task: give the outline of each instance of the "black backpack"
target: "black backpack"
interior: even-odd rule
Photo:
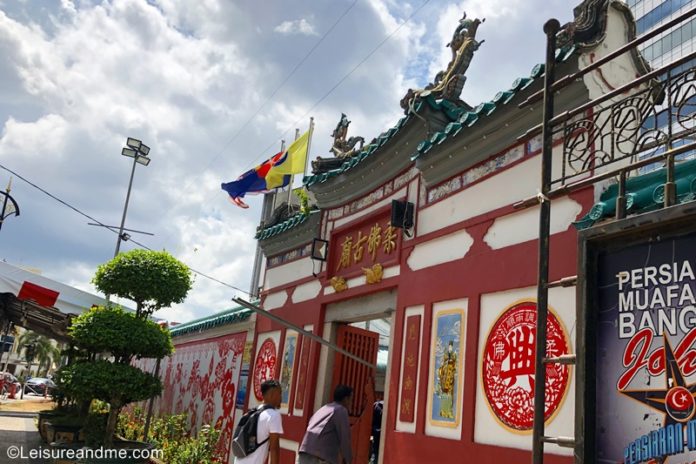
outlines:
[[[257,436],[258,420],[262,411],[269,409],[275,409],[270,405],[263,405],[259,407],[248,411],[243,415],[234,432],[232,443],[232,450],[234,457],[243,458],[248,456],[254,452],[268,440],[268,438],[257,444]]]

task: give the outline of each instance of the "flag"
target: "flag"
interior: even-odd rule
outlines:
[[[304,173],[311,130],[310,129],[292,143],[286,151],[280,152],[256,167],[244,173],[235,181],[221,184],[221,188],[227,192],[232,202],[241,208],[249,208],[241,199],[247,194],[255,194],[264,193],[287,186],[294,174]]]

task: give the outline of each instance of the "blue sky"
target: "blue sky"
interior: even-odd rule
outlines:
[[[564,23],[571,20],[575,2],[556,0],[429,0],[407,23],[310,113],[317,102],[422,4],[420,0],[298,0],[231,1],[221,0],[152,0],[76,1],[0,0],[0,158],[0,162],[106,224],[119,224],[131,165],[119,152],[128,136],[139,138],[151,147],[151,165],[137,168],[126,227],[153,232],[155,236],[138,238],[149,247],[167,250],[191,266],[244,289],[248,289],[255,247],[253,236],[260,212],[260,198],[249,198],[250,210],[240,210],[229,203],[219,187],[274,153],[282,138],[291,139],[295,127],[307,128],[309,112],[317,121],[311,156],[327,156],[331,132],[343,111],[353,121],[349,133],[370,139],[394,124],[402,114],[398,103],[408,88],[426,85],[449,60],[447,44],[464,10],[471,17],[487,18],[478,35],[486,40],[472,61],[462,99],[473,105],[490,99],[544,59],[543,23],[552,16]],[[21,208],[21,217],[8,219],[0,233],[0,260],[41,270],[46,276],[93,292],[90,281],[96,266],[112,257],[116,237],[15,178],[12,191]],[[187,301],[157,315],[181,322],[227,308],[235,291],[198,276]],[[346,10],[350,10],[289,79],[288,74]],[[5,186],[10,174],[0,170],[0,185]]]

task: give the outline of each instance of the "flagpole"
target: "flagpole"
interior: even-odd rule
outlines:
[[[292,211],[291,199],[294,180],[294,174],[291,174],[291,178],[289,182],[288,189],[288,195],[287,199],[288,211]],[[295,142],[299,137],[299,133],[300,129],[296,127],[295,134]]]
[[[277,191],[274,191],[272,195],[273,195],[273,198],[271,210],[271,215],[275,211],[276,205]],[[285,151],[285,141],[283,138],[281,141],[281,147],[280,151],[281,153]]]
[[[307,148],[307,152],[305,160],[305,165],[303,174],[303,178],[305,175],[306,177],[309,160],[309,157],[314,126],[314,118],[310,116],[309,132]]]

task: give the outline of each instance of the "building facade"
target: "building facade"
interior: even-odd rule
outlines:
[[[336,384],[348,384],[356,390],[350,412],[355,463],[450,462],[454,456],[485,463],[529,461],[532,442],[539,220],[539,206],[519,207],[526,199],[549,200],[539,193],[542,139],[533,129],[541,122],[542,102],[518,106],[543,88],[544,65],[537,65],[489,100],[474,107],[459,99],[467,67],[478,51],[480,20],[463,17],[452,36],[452,62],[424,89],[409,89],[401,102],[404,116],[369,143],[349,132],[350,120],[342,114],[334,132],[333,154],[313,161],[313,174],[304,178],[310,201],[268,210],[256,233],[260,249],[260,307],[290,324],[282,324],[238,308],[172,328],[177,353],[160,366],[166,390],[155,409],[160,413],[189,412],[193,430],[205,423],[219,424],[224,433],[222,443],[228,463],[230,435],[241,412],[262,402],[260,386],[265,379],[278,379],[283,387],[281,463],[293,464],[310,416],[329,399]],[[629,52],[571,82],[556,94],[556,115],[585,105],[583,111],[554,128],[552,153],[554,176],[575,181],[607,173],[602,160],[647,151],[651,130],[659,129],[660,99],[653,80],[619,94],[616,90],[651,70],[639,52]],[[577,275],[578,230],[614,215],[620,194],[631,213],[658,208],[660,172],[629,178],[622,194],[613,179],[591,184],[551,200],[550,281],[561,281]],[[623,2],[586,0],[574,10],[575,20],[562,28],[556,53],[556,77],[577,73],[683,9],[679,1],[648,6],[649,0],[631,4],[642,20],[637,27],[629,8]],[[575,386],[578,376],[572,365],[559,364],[546,367],[544,418],[547,436],[575,436]],[[557,357],[585,349],[576,340],[576,287],[559,285],[549,290],[547,356]],[[696,74],[684,67],[672,73],[686,72],[676,92],[679,121],[687,130]],[[696,165],[691,161],[675,168],[678,201],[696,198]],[[547,444],[545,463],[571,463],[574,450]],[[384,400],[380,427],[373,426],[373,402]],[[658,48],[654,39],[643,48],[654,61]],[[308,338],[302,331],[324,338],[325,345]],[[599,104],[588,102],[612,94]]]
[[[543,66],[536,66],[490,100],[473,108],[458,98],[466,68],[478,48],[479,20],[463,19],[453,36],[453,60],[426,89],[408,91],[401,104],[406,116],[369,143],[357,148],[358,137],[348,137],[348,119],[342,118],[334,133],[334,157],[318,158],[305,182],[315,206],[296,213],[282,209],[259,227],[257,237],[266,259],[261,298],[262,308],[376,365],[371,369],[262,316],[256,322],[248,408],[260,403],[259,383],[268,378],[279,378],[284,387],[282,463],[293,463],[311,412],[329,400],[333,386],[344,382],[354,387],[357,395],[350,409],[356,462],[368,462],[372,401],[383,394],[384,406],[378,462],[446,462],[453,456],[465,456],[479,462],[519,462],[530,459],[533,408],[537,262],[538,208],[517,210],[515,204],[539,192],[541,137],[523,135],[540,122],[541,102],[520,110],[517,105],[542,87]],[[558,76],[573,73],[636,37],[631,12],[620,2],[585,2],[576,11],[576,22],[565,31],[570,37],[557,51]],[[552,202],[550,280],[576,275],[577,234],[573,224],[590,212],[602,187],[582,189]],[[638,53],[630,53],[568,86],[557,95],[557,112],[576,107],[625,84],[650,69]],[[550,366],[547,371],[546,406],[547,434],[561,436],[574,436],[574,374],[571,366]],[[550,289],[549,354],[572,354],[575,349],[575,287]],[[558,132],[554,138],[554,158],[560,163],[575,132]],[[548,462],[571,462],[572,450],[548,445]],[[388,333],[377,334],[368,327],[373,320],[388,324]],[[383,374],[377,361],[380,351],[387,354]]]

